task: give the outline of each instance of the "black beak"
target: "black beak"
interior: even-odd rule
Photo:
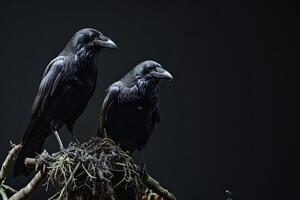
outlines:
[[[94,41],[96,45],[107,48],[118,49],[117,45],[110,39],[108,37],[108,40],[104,41],[105,40],[100,40],[98,39]]]
[[[166,70],[160,67],[156,67],[155,71],[152,72],[153,77],[157,78],[157,79],[172,80],[173,78],[171,74]]]

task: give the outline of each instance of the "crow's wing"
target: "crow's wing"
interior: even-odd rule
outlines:
[[[44,72],[43,77],[38,90],[38,93],[33,104],[30,119],[23,137],[22,142],[23,146],[15,162],[14,169],[14,175],[16,176],[22,173],[28,176],[32,169],[25,168],[24,162],[25,158],[30,157],[34,157],[37,153],[41,153],[45,139],[51,134],[51,131],[49,125],[41,116],[45,112],[46,108],[45,108],[48,103],[57,90],[61,81],[62,76],[62,72],[61,70],[64,64],[64,58],[58,57],[49,63]]]
[[[100,122],[98,132],[98,136],[101,137],[107,137],[106,133],[104,129],[106,125],[107,122],[109,121],[114,109],[118,99],[118,97],[120,90],[120,86],[119,82],[117,82],[113,84],[107,89],[105,98],[102,105],[100,117]]]
[[[39,115],[45,112],[45,107],[49,101],[55,94],[59,86],[59,84],[62,78],[62,69],[64,65],[64,61],[65,61],[64,57],[58,57],[51,61],[50,63],[45,70],[43,76],[42,80],[39,87],[38,92],[33,104],[30,117],[32,120],[37,114]]]

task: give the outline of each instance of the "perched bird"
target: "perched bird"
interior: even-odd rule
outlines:
[[[65,125],[75,139],[77,140],[73,133],[73,125],[85,108],[90,98],[93,94],[96,86],[98,72],[97,67],[99,51],[104,48],[117,48],[114,42],[95,29],[87,28],[77,31],[59,55],[49,63],[44,72],[42,78],[38,91],[31,110],[30,119],[22,140],[22,148],[16,160],[14,167],[14,175],[17,176],[21,174],[28,175],[32,170],[25,167],[24,163],[25,157],[35,157],[37,153],[41,153],[45,139],[51,134],[55,133],[61,149],[63,148],[57,132],[61,127]]]
[[[98,136],[103,137],[107,136],[112,139],[118,144],[119,144],[122,150],[132,153],[137,149],[140,153],[142,164],[142,172],[146,173],[146,168],[142,151],[149,139],[155,125],[155,124],[160,122],[159,103],[159,84],[160,80],[165,79],[169,80],[173,79],[172,75],[162,67],[159,63],[152,61],[144,61],[136,66],[128,73],[118,81],[114,83],[107,89],[107,93],[102,106],[100,124],[98,131]]]

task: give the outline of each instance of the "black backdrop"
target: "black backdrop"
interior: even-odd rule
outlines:
[[[296,6],[279,2],[255,4],[250,2],[239,3],[235,1],[202,1],[198,3],[184,1],[180,2],[104,1],[28,1],[0,0],[0,51],[1,71],[0,86],[1,96],[0,100],[1,120],[0,131],[1,135],[0,156],[2,161],[9,148],[9,140],[20,142],[34,97],[43,71],[48,62],[58,54],[75,31],[81,28],[90,27],[98,29],[113,39],[119,47],[119,51],[106,50],[101,53],[100,76],[97,89],[86,110],[76,124],[75,133],[81,141],[87,140],[90,136],[94,136],[97,128],[100,106],[107,86],[118,79],[131,68],[139,62],[146,59],[153,59],[159,62],[172,73],[175,78],[172,82],[161,83],[160,101],[162,122],[157,126],[145,152],[146,159],[150,173],[177,195],[179,199],[225,199],[225,189],[231,189],[234,199],[252,200],[257,199],[291,199],[299,189],[299,181],[296,176],[299,149],[296,128],[296,72]],[[7,182],[17,188],[29,181],[23,177],[15,178],[9,177]],[[46,147],[53,152],[58,149],[54,136],[49,136]],[[43,188],[33,195],[33,199],[44,199],[47,195]],[[62,134],[64,142],[71,140],[69,134]]]

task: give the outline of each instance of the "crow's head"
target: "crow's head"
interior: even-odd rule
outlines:
[[[131,86],[136,85],[141,89],[148,89],[156,87],[160,81],[161,80],[172,80],[173,78],[171,74],[166,70],[158,63],[154,61],[150,60],[145,61],[140,63],[127,74],[122,78],[122,82],[128,86],[129,87],[133,87]]]
[[[173,78],[171,74],[166,70],[158,63],[154,61],[150,60],[142,62],[135,67],[133,71],[137,80],[142,80],[142,81],[158,83],[161,80],[172,80]]]
[[[82,51],[88,51],[89,53],[98,52],[100,49],[105,48],[117,48],[116,44],[108,37],[103,35],[102,33],[97,30],[90,28],[84,28],[86,29],[82,29],[77,32],[76,32],[67,45],[65,49],[65,51],[69,51],[69,53],[74,53]]]
[[[160,80],[172,80],[173,78],[171,74],[167,70],[163,69],[161,65],[154,61],[149,60],[140,63],[131,70],[131,71],[121,78],[120,83],[125,88],[129,88],[129,90],[124,90],[127,96],[125,101],[136,99],[141,100],[141,98],[152,105],[158,102],[158,98],[159,84]]]
[[[171,74],[166,70],[162,68],[162,66],[158,63],[154,61],[149,60],[143,62],[139,64],[133,69],[132,73],[134,74],[135,80],[134,82],[138,89],[140,93],[144,95],[149,102],[157,102],[158,96],[159,85],[160,80],[172,80],[173,78]]]

